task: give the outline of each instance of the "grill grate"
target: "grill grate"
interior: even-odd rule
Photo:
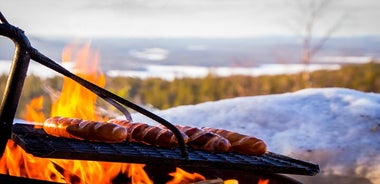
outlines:
[[[31,125],[14,124],[12,128],[12,139],[26,151],[38,157],[83,160],[90,160],[116,162],[131,163],[137,163],[161,165],[169,165],[181,167],[202,167],[220,169],[227,169],[271,173],[295,174],[304,175],[316,175],[319,171],[319,166],[314,164],[269,152],[261,156],[253,156],[231,153],[214,153],[197,150],[189,150],[188,158],[182,157],[179,149],[171,149],[161,148],[134,143],[126,142],[114,144],[93,142],[84,141],[61,138],[53,137],[48,135],[41,129],[36,129]]]

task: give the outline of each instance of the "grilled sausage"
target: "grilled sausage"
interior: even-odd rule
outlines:
[[[189,138],[189,140],[188,145],[194,148],[194,149],[198,149],[215,152],[226,152],[230,149],[231,145],[229,141],[223,137],[211,132],[206,131],[195,127],[176,125],[177,128],[181,131],[185,133]]]
[[[231,144],[231,146],[230,151],[233,152],[252,155],[260,155],[264,154],[267,150],[267,147],[265,143],[261,140],[255,137],[241,134],[234,132],[226,130],[221,129],[209,128],[201,128],[206,131],[215,133],[227,139],[228,139]]]
[[[131,121],[125,120],[121,120],[113,119],[108,121],[109,123],[113,123],[124,127],[127,129],[128,135],[127,140],[133,142],[138,142],[143,143],[149,145],[153,145],[161,147],[176,147],[178,146],[178,142],[176,137],[174,133],[173,133],[168,129],[150,125],[143,123],[129,122]],[[188,136],[184,134],[182,134],[183,140],[184,138],[185,144],[188,140]]]
[[[84,140],[113,143],[125,141],[127,137],[127,130],[123,127],[112,123],[100,122],[84,120],[77,118],[53,117],[46,120],[43,125],[43,129],[47,134],[59,137],[71,138]]]

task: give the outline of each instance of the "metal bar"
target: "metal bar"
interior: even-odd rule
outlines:
[[[128,110],[126,109],[117,102],[112,99],[105,96],[106,97],[102,97],[103,99],[112,105],[116,108],[121,112],[122,112],[126,119],[130,121],[134,121],[132,119],[132,117]]]
[[[0,17],[2,22],[3,22],[0,26],[0,35],[10,38],[14,42],[15,46],[15,50],[13,60],[8,79],[6,85],[3,98],[1,103],[0,110],[0,154],[2,155],[6,146],[7,141],[10,137],[11,133],[11,129],[21,94],[24,82],[27,72],[30,61],[30,56],[28,51],[31,46],[29,41],[22,30],[9,24],[4,17],[0,11]]]

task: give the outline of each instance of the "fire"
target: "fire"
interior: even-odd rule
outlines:
[[[238,184],[239,182],[237,180],[233,179],[228,179],[230,180],[226,180],[222,183],[225,184]]]
[[[149,184],[153,183],[152,181],[144,170],[144,164],[113,163],[107,162],[87,161],[56,159],[49,159],[34,157],[26,152],[11,140],[9,140],[4,154],[0,160],[0,173],[16,176],[50,181],[54,182],[82,184],[91,183],[112,183],[115,178],[119,175],[124,175],[131,180],[132,184]],[[61,94],[58,99],[52,103],[51,116],[77,117],[85,119],[102,121],[106,119],[96,114],[96,95],[89,91],[70,79],[65,78],[63,84]],[[99,55],[97,51],[93,54],[90,48],[90,44],[86,44],[76,53],[74,49],[75,47],[71,45],[64,48],[62,55],[62,61],[68,63],[73,61],[74,70],[76,74],[96,84],[101,87],[105,87],[105,78],[102,72],[98,69]],[[43,112],[43,95],[32,100],[26,107],[25,120],[29,121],[42,123],[46,118]],[[175,178],[167,184],[185,183],[206,180],[202,175],[195,173],[191,174],[181,169],[177,168],[176,172],[170,174]]]
[[[83,119],[96,120],[104,120],[99,116],[97,116],[95,106],[97,97],[95,94],[81,86],[74,81],[68,78],[64,78],[63,86],[60,97],[57,101],[53,103],[52,107],[51,116],[75,117],[79,117]],[[73,61],[74,73],[79,76],[101,87],[105,87],[105,77],[102,72],[98,69],[99,57],[99,52],[97,51],[93,54],[90,48],[90,44],[86,44],[83,48],[81,48],[77,54],[73,58],[73,46],[69,46],[64,48],[62,55],[62,61],[67,63]]]
[[[90,161],[69,160],[57,159],[46,159],[34,157],[24,151],[12,141],[10,140],[4,153],[0,161],[0,173],[23,177],[38,179],[57,182],[78,183],[112,183],[112,181],[117,175],[122,174],[131,179],[132,183],[153,183],[149,178],[143,169],[144,164],[136,164],[114,163]],[[51,116],[57,116],[76,117],[93,120],[106,120],[96,114],[96,95],[81,86],[70,79],[65,77],[60,97],[52,104]],[[92,53],[90,48],[90,44],[86,44],[76,54],[72,46],[65,47],[62,56],[63,62],[73,62],[74,69],[74,73],[96,84],[101,87],[105,87],[105,78],[98,68],[99,56],[98,52]],[[42,111],[43,103],[43,96],[34,99],[27,105],[24,119],[35,122],[42,122],[46,119]]]
[[[143,169],[144,165],[142,164],[134,164],[112,163],[91,161],[61,160],[56,159],[51,161],[65,169],[64,174],[65,178],[76,178],[76,180],[80,180],[80,183],[111,183],[113,178],[114,178],[120,173],[127,174],[129,178],[132,178],[132,183],[152,183],[148,176],[146,174]],[[97,97],[96,95],[70,79],[64,78],[61,94],[58,100],[52,104],[51,116],[75,117],[92,120],[105,120],[101,116],[97,115],[95,106]],[[102,72],[98,69],[99,57],[99,52],[91,52],[90,44],[86,44],[74,56],[73,46],[65,47],[62,54],[62,62],[69,62],[73,61],[74,73],[79,76],[101,87],[105,87],[105,78]]]
[[[33,98],[30,103],[26,105],[26,112],[24,115],[24,119],[27,121],[39,122],[43,122],[46,119],[44,114],[42,110],[43,110],[43,96],[38,96],[40,97]]]
[[[173,173],[168,174],[171,176],[173,176],[173,179],[170,181],[166,183],[169,184],[178,184],[187,183],[191,183],[199,181],[201,181],[205,180],[205,177],[197,173],[192,173],[192,174],[185,171],[179,168],[176,168],[176,171]]]
[[[18,146],[10,139],[7,144],[6,148],[0,160],[0,173],[15,176],[44,180],[58,182],[62,183],[63,182],[67,182],[63,178],[62,174],[57,171],[54,166],[52,162],[47,159],[37,158],[27,153]]]
[[[131,180],[131,184],[152,184],[153,182],[144,170],[144,164],[116,163],[92,161],[69,160],[59,159],[49,159],[34,157],[26,152],[11,140],[9,140],[3,155],[0,159],[0,173],[16,176],[51,181],[53,182],[83,184],[92,183],[112,183],[115,178],[120,175],[124,175]],[[93,93],[68,78],[64,78],[64,80],[60,97],[52,103],[51,116],[74,117],[91,120],[106,121],[107,119],[101,116],[96,113],[96,104],[97,96]],[[105,87],[105,77],[98,67],[99,59],[99,51],[92,53],[89,42],[77,52],[73,51],[74,46],[68,46],[64,48],[62,55],[62,61],[68,63],[73,62],[73,69],[75,74],[101,87]],[[33,99],[26,107],[26,112],[23,118],[28,121],[42,123],[46,118],[43,112],[43,95]],[[175,172],[168,174],[174,178],[166,184],[181,184],[205,181],[205,177],[197,173],[189,173],[177,167]],[[233,178],[222,182],[225,184],[238,184],[239,182]],[[269,179],[260,179],[257,184],[269,184]]]
[[[84,161],[73,160],[51,159],[47,159],[35,157],[27,153],[21,148],[15,144],[12,140],[9,140],[3,156],[0,160],[0,173],[15,176],[30,178],[49,181],[63,183],[112,183],[112,180],[119,174],[126,174],[134,184],[142,184],[140,183],[148,184],[152,183],[146,174],[141,164],[134,164],[112,163],[106,162]]]
[[[269,184],[269,179],[259,179],[258,184]]]

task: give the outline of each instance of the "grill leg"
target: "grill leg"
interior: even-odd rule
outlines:
[[[9,74],[0,108],[0,156],[3,154],[7,141],[10,137],[11,133],[11,129],[21,94],[24,82],[30,61],[30,56],[29,51],[30,45],[29,41],[22,30],[7,23],[0,11],[1,19],[3,23],[0,26],[0,34],[11,39],[15,44],[15,51],[14,55],[11,69]]]

